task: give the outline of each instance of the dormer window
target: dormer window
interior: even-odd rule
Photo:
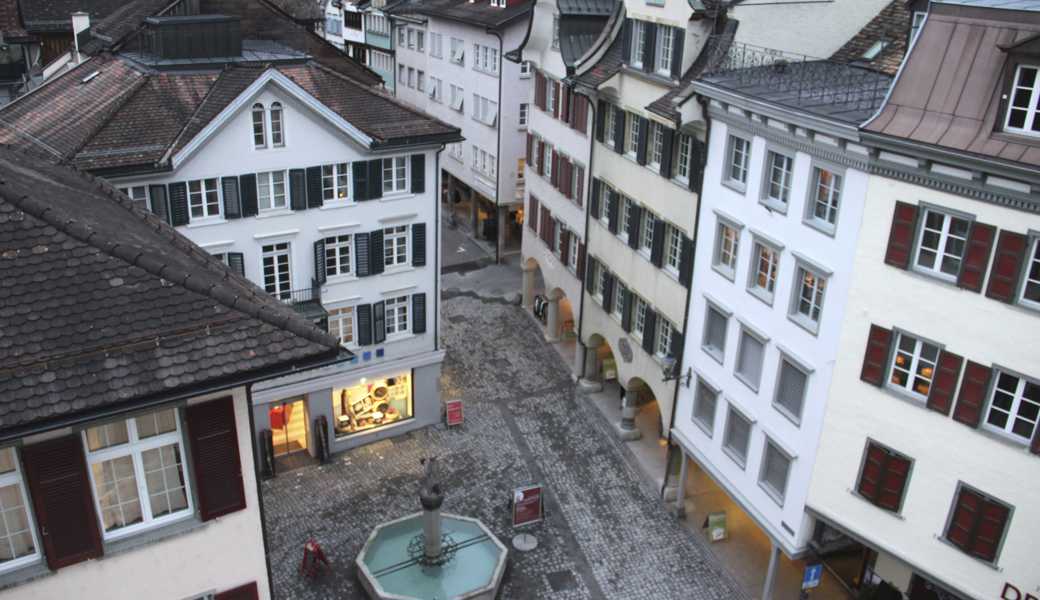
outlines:
[[[282,106],[278,101],[271,104],[270,114],[271,132],[272,143],[274,147],[280,147],[284,146],[283,127],[283,113]]]
[[[252,108],[253,141],[255,149],[264,149],[268,147],[267,132],[270,131],[271,147],[284,147],[284,117],[282,105],[278,102],[273,102],[268,111],[262,103],[255,103]]]
[[[258,149],[266,148],[265,110],[264,105],[260,103],[253,104],[252,113],[254,147]]]
[[[1035,136],[1040,136],[1040,65],[1033,65],[1021,64],[1016,69],[1010,95],[1008,112],[1006,117],[1005,130]]]
[[[506,7],[506,0],[491,0],[490,2],[491,6],[495,7],[504,8]]]

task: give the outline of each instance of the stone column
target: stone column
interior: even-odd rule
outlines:
[[[640,439],[642,435],[640,430],[636,426],[635,419],[638,409],[635,404],[636,397],[639,387],[632,386],[626,388],[626,390],[621,412],[621,420],[615,427],[618,437],[624,441],[632,441]]]
[[[545,337],[546,341],[551,342],[558,342],[560,338],[559,333],[560,326],[559,321],[559,297],[548,299],[546,328]]]
[[[427,558],[434,559],[440,556],[441,552],[441,523],[440,508],[423,511],[424,554]]]
[[[779,557],[781,551],[775,542],[771,540],[770,557],[765,581],[764,581],[762,593],[762,600],[772,600],[773,590]]]
[[[579,380],[579,384],[584,391],[591,392],[598,392],[602,390],[602,381],[600,381],[598,371],[599,369],[596,348],[587,347],[580,343],[576,345],[579,350],[584,348],[584,364],[583,375]]]
[[[686,485],[688,474],[688,459],[683,448],[680,446],[678,447],[681,459],[680,471],[678,479],[678,486],[676,494],[675,507],[675,514],[678,519],[685,519],[686,515],[685,506],[685,497]]]
[[[531,310],[533,306],[535,272],[536,266],[524,264],[522,267],[522,306],[527,310]]]
[[[584,364],[586,356],[586,350],[584,344],[578,339],[575,344],[575,350],[574,363],[572,375],[575,381],[579,380],[585,372],[585,366]]]

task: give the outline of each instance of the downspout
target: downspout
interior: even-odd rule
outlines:
[[[593,175],[594,147],[598,117],[596,112],[598,108],[597,102],[590,95],[585,95],[588,100],[592,117],[591,131],[589,136],[589,156],[587,172],[588,180],[584,185],[589,196],[584,205],[585,222],[583,236],[585,242],[586,254],[585,271],[580,278],[580,294],[579,309],[581,316],[578,325],[578,345],[583,345],[582,338],[584,319],[585,315],[584,308],[585,290],[589,257],[589,228],[590,216],[589,205],[591,201],[592,189],[591,183]],[[578,365],[579,379],[584,377],[587,350],[583,352]],[[577,91],[575,86],[573,91]]]
[[[435,153],[435,167],[434,188],[436,196],[435,233],[435,245],[434,252],[435,256],[434,265],[435,294],[433,299],[436,303],[434,319],[434,351],[439,350],[439,331],[441,288],[440,268],[441,232],[440,226],[441,218],[441,197],[440,170],[439,161],[441,152],[445,149],[443,143]]]
[[[254,479],[256,483],[256,488],[261,530],[269,590],[272,598],[275,597],[274,590],[274,581],[268,539],[268,530],[266,524],[265,511],[261,486],[261,479],[257,461],[258,454],[257,433],[253,411],[252,382],[246,385],[246,398],[251,444],[253,451],[253,461]]]
[[[503,36],[496,30],[487,27],[485,32],[495,36],[498,40],[498,88],[497,97],[499,108],[499,116],[496,131],[496,162],[498,163],[496,171],[495,190],[496,201],[494,206],[497,214],[501,204],[501,196],[500,183],[502,168],[501,140],[502,124],[502,115],[504,111],[504,106],[502,100],[503,58]],[[501,245],[498,240],[504,235],[505,221],[496,214],[495,264],[500,264],[501,258]]]
[[[691,272],[690,285],[687,291],[686,302],[684,312],[683,335],[683,346],[680,350],[680,355],[676,359],[679,370],[672,401],[670,420],[667,436],[668,446],[668,456],[670,457],[673,451],[672,440],[672,431],[674,427],[683,361],[687,332],[689,324],[689,316],[694,280]],[[703,183],[704,177],[702,172],[701,182],[693,233],[690,267],[693,270],[695,263],[701,211],[701,199],[703,195]],[[705,131],[705,156],[702,160],[706,160],[706,155],[710,139],[711,125],[706,98],[697,94],[697,102],[701,105],[706,126]],[[661,492],[662,498],[667,487],[670,474],[670,460],[666,460],[665,472]],[[687,387],[692,383],[688,382]]]

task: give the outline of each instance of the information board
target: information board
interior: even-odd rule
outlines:
[[[446,402],[446,424],[449,426],[454,426],[461,425],[464,419],[463,414],[463,405],[461,400],[451,400]]]
[[[543,505],[542,485],[533,485],[515,489],[514,493],[513,502],[513,527],[519,527],[536,523],[542,521],[544,512]]]

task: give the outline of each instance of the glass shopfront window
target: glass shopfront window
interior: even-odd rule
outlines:
[[[413,414],[412,379],[411,373],[407,372],[397,376],[380,379],[368,380],[364,378],[355,386],[333,389],[333,408],[336,435],[344,436],[378,428],[412,418]]]

